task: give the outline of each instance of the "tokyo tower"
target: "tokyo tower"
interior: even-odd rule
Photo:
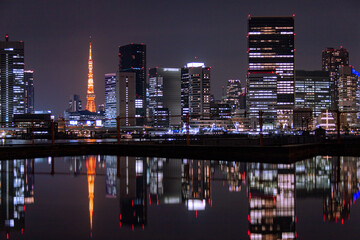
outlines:
[[[86,110],[90,111],[91,112],[96,112],[95,103],[95,98],[93,76],[93,63],[92,59],[91,40],[91,36],[90,38],[89,52],[88,69],[88,85],[87,94],[86,98],[87,98]]]

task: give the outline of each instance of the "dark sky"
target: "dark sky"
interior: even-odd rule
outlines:
[[[70,96],[75,93],[80,94],[84,103],[86,99],[88,46],[89,35],[92,35],[93,43],[94,75],[96,99],[96,105],[104,102],[104,74],[117,71],[118,64],[118,46],[130,43],[145,43],[147,47],[147,67],[181,67],[195,57],[212,67],[211,90],[218,99],[221,94],[221,86],[226,84],[226,79],[239,78],[244,84],[247,66],[246,43],[248,13],[255,16],[279,16],[296,14],[295,20],[296,42],[296,69],[316,70],[321,68],[321,50],[326,47],[344,47],[350,51],[350,64],[360,69],[360,26],[359,22],[360,0],[291,0],[281,1],[259,0],[186,0],[181,1],[161,0],[75,0],[0,0],[0,38],[4,38],[5,34],[9,34],[11,40],[23,40],[25,44],[25,56],[26,68],[35,70],[35,110],[49,109],[60,115],[67,106]]]

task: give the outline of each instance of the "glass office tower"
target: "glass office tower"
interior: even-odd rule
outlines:
[[[132,44],[127,45],[119,47],[119,72],[134,72],[136,75],[136,80],[135,84],[136,92],[135,104],[136,112],[136,125],[141,127],[144,123],[145,112],[146,106],[146,45],[142,44]]]
[[[268,71],[272,76],[275,72],[278,76],[277,85],[277,125],[280,127],[291,127],[292,121],[291,117],[293,112],[294,104],[294,59],[295,47],[294,38],[295,34],[294,29],[294,17],[255,17],[249,16],[248,23],[248,71]],[[261,95],[262,93],[258,91],[257,95]]]
[[[24,70],[24,43],[21,41],[9,41],[7,34],[4,41],[0,41],[0,101],[1,105],[0,110],[0,122],[11,122],[14,114],[25,114],[25,104],[24,97],[25,99]]]

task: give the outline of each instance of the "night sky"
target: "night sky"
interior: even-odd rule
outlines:
[[[25,44],[25,55],[26,69],[34,69],[35,93],[35,110],[52,110],[56,115],[62,113],[68,106],[68,100],[72,94],[80,94],[85,107],[86,101],[88,47],[89,35],[92,35],[96,105],[104,103],[104,74],[118,70],[118,46],[130,43],[143,43],[147,45],[147,67],[181,67],[196,57],[212,67],[211,90],[218,99],[221,95],[221,86],[225,85],[227,80],[233,78],[241,79],[244,85],[247,66],[247,22],[248,14],[255,16],[282,16],[296,14],[295,23],[296,69],[316,70],[321,68],[321,50],[326,47],[344,47],[350,51],[350,64],[360,69],[360,26],[359,21],[360,1],[356,0],[337,1],[333,0],[292,0],[280,1],[258,0],[185,0],[181,1],[149,0],[108,0],[104,1],[88,0],[0,0],[0,38],[4,39],[5,33],[9,34],[9,39],[14,41],[23,40]]]

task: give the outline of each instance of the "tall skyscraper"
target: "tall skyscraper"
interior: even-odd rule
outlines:
[[[136,74],[136,81],[135,85],[136,89],[135,103],[136,113],[136,125],[140,126],[144,124],[145,111],[146,107],[146,45],[142,44],[128,44],[130,45],[121,46],[119,49],[119,72],[132,72]]]
[[[295,34],[294,29],[294,17],[255,17],[249,16],[248,23],[248,67],[249,73],[254,73],[254,71],[262,71],[261,74],[265,74],[267,71],[272,77],[274,73],[278,75],[277,84],[277,109],[277,125],[284,127],[291,127],[291,118],[294,106],[294,59],[295,47],[294,38]],[[257,92],[256,94],[260,99],[263,92]]]
[[[117,113],[116,115],[120,117],[120,126],[136,126],[136,120],[135,118],[136,114],[136,77],[136,73],[132,72],[119,72],[117,78],[116,91]]]
[[[70,98],[69,103],[69,109],[68,107],[67,112],[77,112],[82,111],[82,100],[81,100],[79,95],[75,94]]]
[[[95,101],[94,85],[93,76],[93,66],[92,55],[91,42],[90,40],[89,48],[89,52],[88,69],[88,82],[87,97],[87,101],[86,110],[90,111],[91,112],[96,112]]]
[[[179,117],[181,113],[181,68],[153,68],[149,70],[149,102],[148,104],[151,112],[150,113],[156,122],[161,118],[165,120],[163,125],[158,127],[168,127],[170,123],[170,125],[181,125],[181,118]],[[163,113],[166,115],[167,110],[167,116],[172,115],[175,117],[171,117],[166,120],[166,116],[159,114]]]
[[[339,70],[338,85],[338,108],[340,112],[352,112],[350,113],[344,113],[342,116],[342,122],[341,120],[343,126],[353,126],[357,123],[356,119],[357,119],[355,110],[357,110],[356,103],[356,92],[357,88],[358,78],[353,72],[353,68],[350,66],[340,66]]]
[[[246,103],[247,111],[251,120],[251,128],[256,129],[259,123],[259,112],[262,111],[263,113],[263,123],[266,127],[265,128],[273,129],[276,125],[277,115],[277,89],[278,75],[273,71],[262,70],[252,71],[249,70],[247,77],[247,88]]]
[[[311,108],[313,113],[313,119],[316,119],[320,113],[326,110],[330,110],[331,106],[331,95],[330,97],[331,89],[331,84],[329,74],[329,72],[323,71],[309,71],[297,70],[296,73],[295,89],[296,95],[296,108]]]
[[[105,74],[105,118],[108,120],[105,120],[105,127],[116,127],[116,77],[116,73],[107,73],[109,74]]]
[[[24,97],[25,103],[25,113],[34,113],[34,94],[33,75],[34,71],[32,70],[25,70],[24,73],[24,87],[25,99]]]
[[[322,52],[322,70],[324,71],[328,71],[330,74],[331,86],[332,110],[337,110],[338,108],[339,101],[338,96],[338,86],[339,72],[340,66],[348,66],[349,64],[349,53],[346,49],[341,46],[339,49],[329,48],[324,49]]]
[[[0,122],[11,122],[14,114],[25,114],[25,104],[24,100],[25,96],[24,81],[24,43],[21,41],[10,41],[7,34],[4,41],[0,41],[0,109]]]
[[[233,111],[240,108],[240,99],[242,91],[241,87],[241,83],[240,80],[236,79],[231,79],[227,81],[226,96],[226,102],[229,103]]]
[[[191,62],[181,69],[181,106],[182,110],[183,120],[185,120],[186,113],[188,114],[193,118],[210,119],[210,67],[205,67],[204,63],[195,62]]]

